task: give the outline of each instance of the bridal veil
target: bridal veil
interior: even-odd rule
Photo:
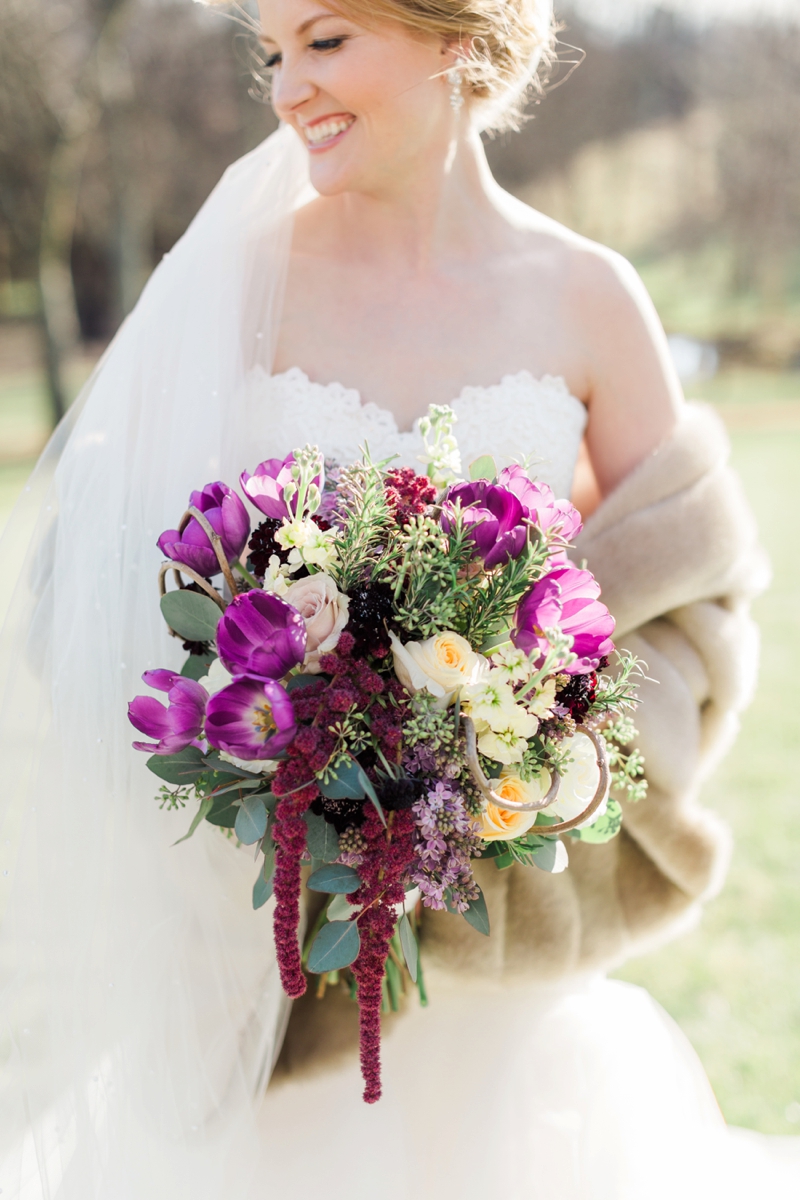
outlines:
[[[294,211],[308,185],[305,150],[292,129],[283,128],[229,169],[186,233],[162,263],[43,456],[9,522],[0,551],[10,601],[0,643],[0,913],[0,1164],[2,1195],[61,1198],[236,1195],[253,1098],[268,1074],[285,1015],[273,959],[269,914],[252,911],[248,892],[257,871],[214,829],[173,850],[191,815],[160,812],[143,756],[133,754],[126,707],[147,667],[181,667],[181,646],[166,635],[156,602],[157,536],[178,518],[192,489],[216,478],[231,480],[270,449],[268,432],[247,405],[243,376],[257,363],[270,372]]]

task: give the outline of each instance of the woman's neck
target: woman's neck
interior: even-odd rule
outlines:
[[[492,194],[497,191],[479,136],[475,133],[452,144],[444,162],[431,155],[420,156],[419,168],[401,178],[392,178],[368,191],[349,191],[333,197],[320,197],[299,214],[295,248],[314,254],[332,255],[352,262],[362,261],[414,275],[424,274],[445,258],[464,258],[485,254],[504,224]]]

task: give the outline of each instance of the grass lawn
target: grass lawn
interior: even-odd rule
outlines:
[[[771,1133],[800,1133],[800,739],[795,711],[800,677],[800,553],[796,522],[800,509],[800,373],[779,376],[754,370],[723,374],[696,391],[721,409],[732,430],[735,463],[744,479],[775,568],[774,586],[755,606],[764,638],[761,684],[734,751],[706,790],[706,801],[725,815],[737,835],[737,851],[724,893],[710,905],[700,927],[679,941],[625,967],[620,977],[645,985],[681,1024],[701,1056],[728,1120]],[[41,396],[32,381],[0,381],[0,447],[25,447],[46,435]],[[0,529],[32,463],[28,460],[3,464],[0,454]]]

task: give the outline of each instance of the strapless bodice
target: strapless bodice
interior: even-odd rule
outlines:
[[[525,370],[506,376],[495,386],[468,386],[450,403],[458,418],[455,429],[465,473],[471,460],[491,453],[500,467],[525,460],[533,476],[550,484],[557,496],[569,496],[578,451],[588,415],[583,404],[570,393],[563,378],[550,376],[537,378]],[[396,464],[420,469],[419,456],[424,450],[418,421],[409,432],[400,430],[392,413],[374,403],[363,403],[358,391],[338,383],[321,384],[311,381],[301,369],[295,367],[270,377],[261,368],[253,371],[248,385],[257,393],[251,398],[268,409],[262,414],[269,432],[271,454],[282,455],[310,441],[320,446],[325,455],[342,463],[356,461],[365,442],[375,462],[394,455]]]

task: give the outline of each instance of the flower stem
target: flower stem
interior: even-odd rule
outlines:
[[[232,565],[254,588],[259,588],[259,584],[252,574],[237,560],[235,560]]]

